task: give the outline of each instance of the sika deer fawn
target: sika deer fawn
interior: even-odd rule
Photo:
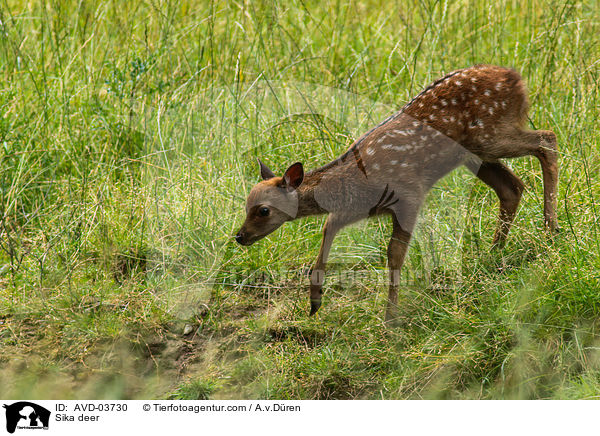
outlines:
[[[302,163],[295,163],[288,168],[282,177],[278,177],[259,160],[262,181],[252,188],[247,200],[245,221],[234,239],[242,245],[250,245],[272,232],[285,222],[306,216],[329,213],[324,226],[321,248],[310,274],[311,316],[320,308],[325,266],[333,239],[341,228],[365,217],[382,214],[391,214],[393,229],[388,248],[389,292],[386,320],[395,318],[400,272],[420,208],[428,191],[437,180],[460,165],[465,165],[480,179],[497,193],[500,204],[499,223],[492,243],[498,247],[504,244],[525,186],[522,182],[500,159],[532,155],[539,159],[543,171],[545,224],[551,232],[557,228],[556,197],[558,169],[556,137],[552,131],[530,131],[523,128],[529,106],[524,82],[516,71],[496,66],[479,65],[450,73],[429,86],[402,109],[362,136],[338,159],[318,169],[304,173]]]

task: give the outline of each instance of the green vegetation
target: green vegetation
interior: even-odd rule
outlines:
[[[217,2],[69,1],[31,2],[0,0],[0,398],[261,398],[270,399],[405,398],[592,398],[600,393],[600,259],[599,58],[599,4],[530,0],[526,2],[362,1]],[[477,62],[513,66],[521,72],[530,89],[532,127],[554,130],[561,150],[559,215],[562,231],[552,239],[543,230],[541,169],[536,159],[526,158],[509,163],[528,186],[507,244],[503,250],[490,251],[497,211],[496,195],[463,169],[451,174],[432,192],[404,269],[399,327],[386,329],[382,319],[386,300],[385,249],[390,228],[386,219],[371,220],[347,230],[336,239],[333,260],[343,270],[367,272],[363,278],[342,284],[330,276],[320,314],[309,319],[306,268],[315,260],[323,217],[290,223],[250,248],[238,246],[231,238],[243,219],[245,195],[258,179],[257,155],[279,172],[299,159],[310,169],[338,157],[355,138],[442,74]],[[270,87],[295,91],[288,101],[263,94]]]

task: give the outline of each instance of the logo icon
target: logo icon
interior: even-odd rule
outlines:
[[[10,405],[2,405],[6,410],[6,428],[9,433],[14,433],[17,428],[22,429],[48,429],[50,417],[50,411],[43,407],[31,402],[21,401],[23,402],[17,402]]]

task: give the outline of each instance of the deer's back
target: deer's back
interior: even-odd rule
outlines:
[[[391,117],[361,138],[358,143],[377,140],[389,130],[401,128],[410,119],[419,122],[468,148],[488,142],[507,126],[522,126],[526,118],[528,109],[527,91],[519,73],[512,69],[489,65],[477,65],[472,67],[454,71],[434,82],[404,106],[400,113]]]
[[[500,153],[494,145],[495,139],[509,128],[522,125],[526,117],[528,106],[527,94],[521,76],[515,70],[489,65],[478,65],[453,72],[434,82],[412,100],[397,114],[392,116],[361,137],[340,160],[345,161],[350,158],[360,172],[357,178],[341,171],[338,176],[343,180],[362,178],[366,187],[377,189],[388,186],[397,193],[401,191],[408,195],[419,197],[438,179],[468,159],[470,152],[485,161],[498,159]]]
[[[397,172],[421,172],[429,167],[439,173],[443,173],[448,163],[449,168],[464,156],[461,151],[472,153],[485,161],[499,159],[502,151],[494,147],[495,138],[507,131],[523,124],[527,114],[528,102],[525,86],[519,74],[514,70],[502,67],[486,65],[479,65],[452,72],[433,83],[413,99],[399,112],[363,136],[346,154],[360,152],[366,167],[376,171],[385,165],[388,177]]]
[[[468,144],[479,140],[485,142],[506,125],[522,125],[527,115],[528,101],[524,84],[519,74],[514,70],[498,66],[478,65],[453,72],[434,82],[404,107],[403,113],[417,119],[458,142]]]

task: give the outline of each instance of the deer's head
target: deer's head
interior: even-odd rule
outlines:
[[[303,181],[304,173],[302,164],[298,162],[290,166],[281,178],[277,176],[265,165],[259,159],[260,173],[263,180],[253,187],[246,201],[246,218],[241,228],[235,236],[236,241],[242,245],[250,245],[271,233],[281,226],[284,222],[292,220],[296,217],[298,209],[298,196],[296,191]]]

